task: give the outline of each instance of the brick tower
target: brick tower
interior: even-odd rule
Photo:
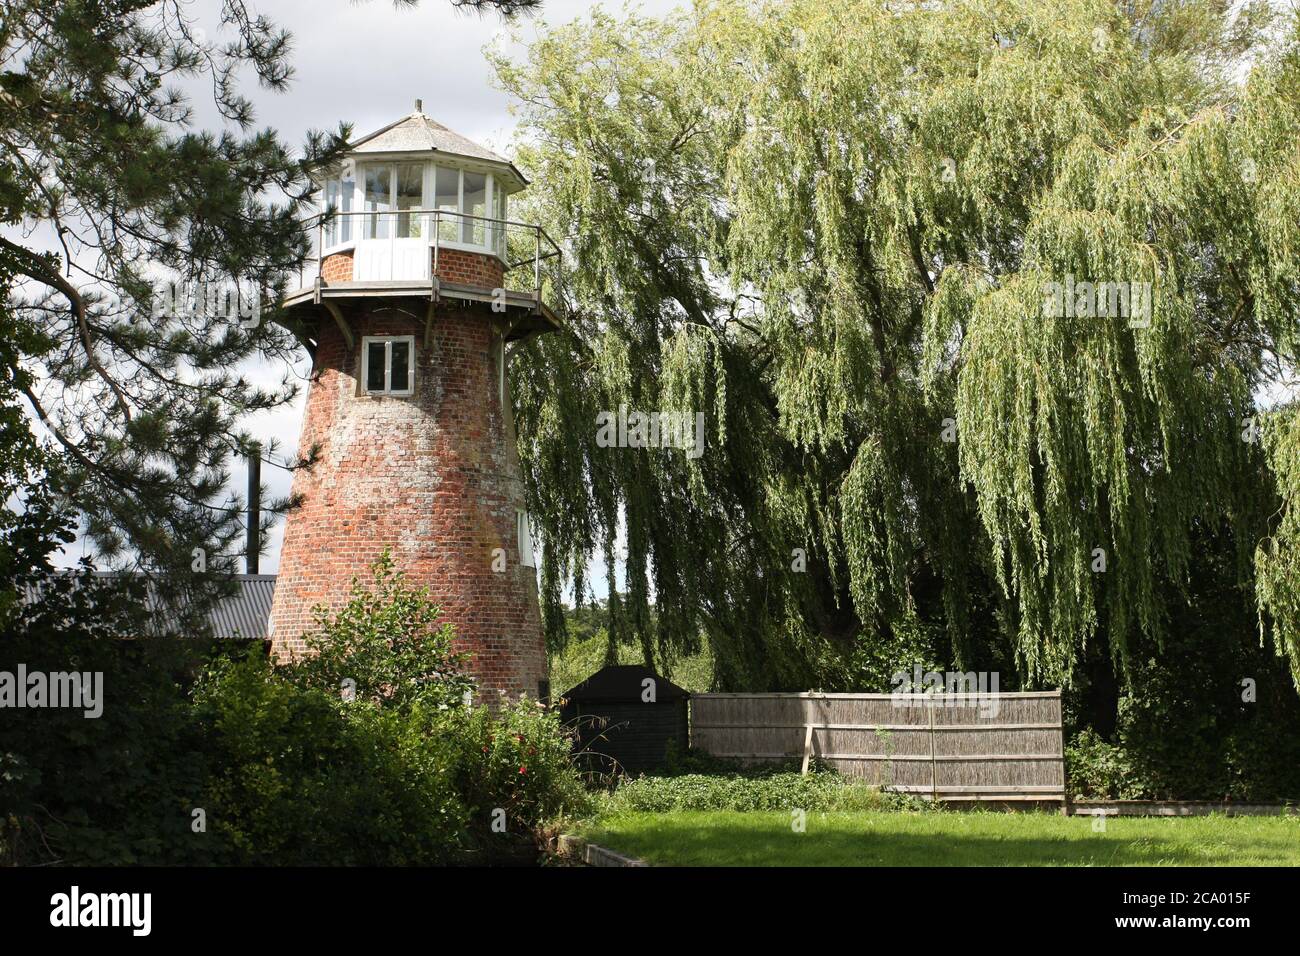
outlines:
[[[343,165],[318,174],[325,217],[316,225],[320,277],[285,298],[287,321],[314,356],[300,447],[320,449],[316,467],[296,473],[292,491],[304,501],[287,519],[269,627],[273,653],[281,660],[301,652],[315,604],[337,607],[345,602],[353,575],[362,575],[386,548],[413,584],[427,586],[457,631],[457,645],[471,654],[470,669],[485,689],[545,696],[548,692],[530,526],[525,506],[506,371],[511,342],[556,328],[556,319],[541,299],[543,266],[560,252],[541,229],[507,219],[507,198],[526,184],[512,164],[427,118],[416,103],[416,112],[352,144]]]

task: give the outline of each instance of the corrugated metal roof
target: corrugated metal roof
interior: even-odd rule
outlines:
[[[208,615],[213,635],[222,638],[239,636],[248,639],[265,640],[269,638],[268,628],[269,618],[277,575],[237,575],[239,589],[235,595],[220,601],[210,610]]]
[[[244,575],[233,576],[236,589],[233,594],[219,599],[207,613],[211,636],[221,639],[265,640],[269,638],[268,629],[269,616],[277,575]],[[160,596],[159,589],[162,582],[151,579],[147,581],[146,603],[156,617],[156,625],[160,631],[173,630],[179,616],[175,608]],[[43,588],[38,583],[25,586],[22,598],[25,603],[38,603],[42,598]],[[95,577],[120,577],[131,573],[95,572]]]

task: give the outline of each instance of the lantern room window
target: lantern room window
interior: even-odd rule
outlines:
[[[414,336],[377,336],[363,338],[361,379],[366,393],[372,395],[409,396],[414,392],[415,362]]]
[[[355,190],[355,177],[346,176],[340,179],[327,181],[325,185],[325,201],[327,208],[342,213],[350,213],[353,208],[353,201]],[[346,215],[339,215],[326,224],[325,241],[326,245],[332,247],[351,243],[353,237],[354,217]]]
[[[505,183],[498,176],[485,172],[428,162],[367,162],[358,164],[356,170],[323,182],[323,205],[339,214],[326,226],[323,238],[326,253],[354,247],[355,241],[423,239],[432,245],[435,240],[434,209],[448,215],[437,217],[436,240],[441,246],[493,253],[505,258],[507,196]]]

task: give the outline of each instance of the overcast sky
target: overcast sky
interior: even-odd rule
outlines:
[[[292,32],[295,75],[288,92],[277,94],[259,88],[251,77],[242,89],[256,107],[255,127],[273,126],[288,143],[301,143],[308,129],[332,129],[341,121],[352,122],[356,136],[371,132],[411,112],[418,97],[427,115],[473,140],[509,156],[514,129],[507,95],[497,88],[483,48],[509,39],[511,27],[495,13],[460,12],[447,0],[423,0],[414,8],[399,8],[389,0],[250,0],[250,6]],[[276,438],[282,460],[296,452],[306,388],[295,404],[251,420],[248,427],[265,439]],[[519,19],[525,44],[545,24],[559,24],[585,17],[595,4],[574,0],[546,0],[540,13]],[[206,80],[192,88],[197,127],[214,128],[219,122]],[[192,7],[197,26],[213,34],[219,23],[220,0],[194,0]],[[291,477],[284,469],[263,466],[263,482],[271,499],[288,494]],[[284,522],[278,522],[267,538],[261,572],[276,573]],[[632,8],[647,15],[684,5],[685,0],[645,0]],[[246,485],[246,472],[239,466],[232,477],[240,494]],[[63,555],[70,564],[84,554],[79,541]],[[282,368],[267,366],[260,371],[272,382],[279,380]],[[598,589],[603,592],[604,566],[592,566]],[[309,369],[305,357],[295,372],[304,383]],[[625,8],[621,0],[602,6],[617,15]]]

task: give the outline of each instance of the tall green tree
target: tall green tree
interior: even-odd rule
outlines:
[[[78,0],[57,4],[13,0],[5,4],[0,47],[0,220],[21,228],[0,241],[0,262],[22,283],[13,291],[19,315],[42,334],[41,346],[19,356],[29,374],[21,389],[34,414],[68,460],[67,480],[58,489],[66,506],[80,513],[88,541],[109,559],[142,559],[153,567],[191,567],[193,548],[202,548],[216,570],[239,527],[241,503],[225,490],[228,459],[249,449],[241,417],[288,402],[294,391],[287,372],[281,384],[266,389],[250,381],[239,367],[259,354],[288,359],[306,342],[301,333],[276,321],[274,303],[309,251],[300,221],[310,188],[305,165],[328,158],[348,132],[312,134],[298,156],[271,129],[254,130],[252,104],[240,91],[235,78],[246,67],[268,91],[284,90],[291,76],[289,35],[239,1],[222,6],[222,32],[210,39],[196,25],[187,4]],[[231,126],[220,135],[193,129],[193,105],[175,84],[198,77],[210,78],[216,107]],[[241,290],[244,314],[234,302],[203,301],[207,290]],[[179,294],[170,302],[157,294],[162,282],[176,282]],[[251,306],[266,307],[260,321]]]
[[[708,636],[721,688],[861,687],[867,659],[915,660],[929,648],[955,663],[1007,664],[1027,683],[1071,683],[1097,646],[1121,673],[1135,641],[1159,646],[1205,535],[1229,536],[1237,584],[1254,589],[1263,627],[1300,679],[1300,508],[1294,396],[1286,388],[1300,333],[1300,50],[1295,22],[1263,4],[1084,0],[970,0],[933,5],[844,0],[720,1],[663,20],[603,15],[543,33],[520,63],[498,57],[499,77],[518,102],[539,219],[569,244],[564,272],[553,291],[564,307],[567,333],[530,342],[514,374],[526,471],[546,545],[542,577],[552,640],[562,640],[558,610],[566,580],[585,591],[584,562],[599,550],[611,569],[620,526],[627,542],[627,589],[610,597],[614,639],[642,641],[648,655],[672,653]],[[600,447],[595,416],[622,407],[704,412],[709,447],[699,458],[668,450]],[[1089,315],[1080,283],[1102,283],[1102,315]]]

